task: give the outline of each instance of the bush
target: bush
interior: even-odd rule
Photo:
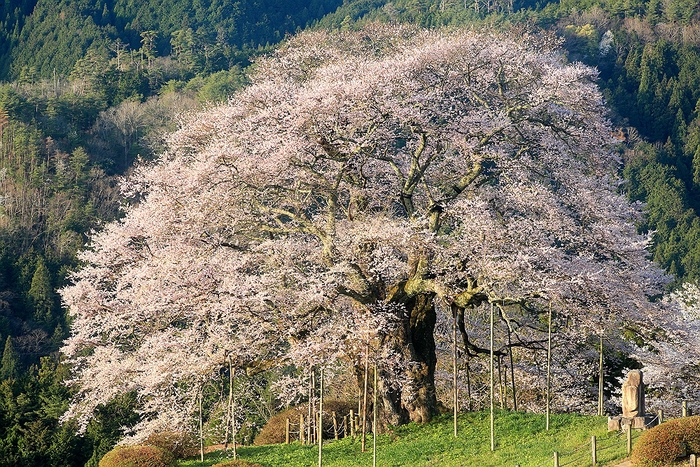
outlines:
[[[197,438],[190,433],[184,432],[163,432],[159,433],[155,433],[149,436],[144,444],[155,446],[172,453],[176,459],[183,459],[196,456],[199,452],[199,444]]]
[[[658,467],[665,466],[692,453],[700,453],[700,416],[694,416],[671,420],[644,432],[634,447],[632,454],[632,461],[635,466],[644,467]]]
[[[177,464],[172,453],[155,446],[137,445],[135,446],[120,446],[110,451],[99,461],[99,467],[176,467]]]
[[[286,419],[289,418],[292,425],[292,431],[298,431],[299,425],[299,416],[304,415],[306,421],[308,414],[308,406],[303,405],[286,410],[275,415],[269,419],[267,423],[258,434],[253,442],[256,445],[280,444],[285,442],[285,435]],[[324,424],[323,422],[324,439],[329,439],[333,438],[333,422],[331,416],[332,412],[336,412],[340,432],[343,417],[348,414],[355,404],[337,400],[324,401]],[[292,440],[298,439],[296,435],[292,435]]]
[[[230,460],[219,463],[215,464],[211,467],[264,467],[260,464],[251,462],[243,460]]]

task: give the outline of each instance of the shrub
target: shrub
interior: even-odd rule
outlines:
[[[119,446],[107,453],[99,462],[99,467],[176,467],[177,464],[172,453],[155,446],[137,445],[135,446]]]
[[[270,418],[267,423],[258,434],[253,442],[256,445],[280,444],[285,442],[285,433],[286,419],[289,418],[293,426],[292,431],[298,431],[299,416],[303,414],[306,420],[308,413],[308,406],[302,405],[284,411],[277,414]],[[348,414],[355,404],[337,400],[324,401],[324,439],[328,439],[333,437],[333,423],[331,415],[335,411],[340,425],[344,416]],[[292,434],[292,440],[298,439]]]
[[[230,460],[219,463],[215,464],[211,467],[264,467],[260,464],[251,462],[243,460]]]
[[[183,459],[196,456],[199,452],[199,444],[195,436],[190,433],[184,432],[163,432],[159,433],[155,433],[149,436],[144,444],[158,447],[172,453],[176,459]]]
[[[634,447],[632,454],[632,461],[635,466],[644,467],[658,467],[665,466],[692,453],[700,453],[700,416],[694,416],[671,420],[644,432]]]

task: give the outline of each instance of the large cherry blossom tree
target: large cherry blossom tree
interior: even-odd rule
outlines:
[[[81,389],[72,412],[88,414],[94,406],[121,391],[136,390],[144,402],[149,425],[191,413],[192,390],[234,354],[241,365],[273,365],[306,348],[324,362],[358,346],[357,322],[381,318],[388,332],[376,332],[377,345],[403,360],[401,384],[381,384],[380,402],[386,422],[427,421],[437,412],[434,335],[438,301],[463,316],[485,302],[520,314],[512,319],[537,321],[537,314],[552,305],[581,331],[649,321],[656,307],[647,298],[661,293],[664,276],[646,257],[647,238],[637,234],[633,224],[641,213],[618,192],[620,160],[612,147],[611,132],[593,68],[567,63],[547,39],[462,31],[426,31],[407,27],[374,25],[357,32],[306,32],[292,38],[272,55],[257,62],[252,84],[224,104],[189,117],[170,138],[168,149],[155,164],[141,167],[124,186],[132,200],[123,219],[95,235],[82,258],[86,265],[62,293],[73,319],[73,332],[63,351],[76,362],[76,382]],[[480,351],[464,334],[466,349]]]

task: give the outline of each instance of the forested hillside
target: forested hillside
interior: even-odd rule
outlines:
[[[0,465],[92,465],[118,440],[135,402],[127,397],[105,407],[83,437],[75,437],[73,425],[59,427],[58,419],[66,408],[70,392],[62,383],[67,373],[56,353],[70,326],[57,294],[69,271],[78,267],[76,253],[83,248],[89,232],[120,216],[119,180],[138,159],[149,160],[162,149],[162,136],[177,127],[179,115],[225,98],[247,82],[248,68],[257,56],[269,51],[288,34],[309,27],[352,30],[372,21],[413,23],[427,27],[474,25],[560,36],[567,58],[598,67],[598,83],[612,111],[610,116],[617,130],[626,184],[620,187],[633,199],[646,203],[648,215],[638,228],[655,232],[651,256],[676,278],[672,287],[700,278],[700,6],[688,0],[565,0],[561,2],[502,0],[302,0],[292,1],[270,0],[148,0],[26,0],[0,3],[0,333],[3,350],[0,377]],[[125,423],[114,423],[115,413]]]
[[[6,2],[0,6],[0,79],[31,81],[43,78],[65,77],[72,71],[77,61],[85,56],[87,52],[103,57],[113,53],[123,60],[152,60],[157,57],[168,56],[180,61],[187,61],[192,70],[209,72],[227,69],[234,63],[246,57],[247,51],[278,42],[287,34],[304,27],[332,11],[340,4],[340,0],[316,0],[282,1],[278,0],[246,1],[217,0],[204,2],[187,0],[153,0],[144,2],[131,0],[62,0],[58,2],[47,0]]]
[[[159,151],[161,135],[176,128],[178,114],[208,102],[222,100],[245,82],[245,69],[251,57],[264,51],[284,37],[337,7],[336,1],[286,2],[217,2],[39,1],[0,3],[0,123],[0,184],[2,191],[0,210],[0,340],[4,349],[0,372],[0,465],[93,465],[119,438],[128,421],[129,398],[114,403],[78,438],[74,424],[59,426],[57,421],[67,407],[69,393],[63,382],[67,374],[56,353],[70,327],[55,291],[64,285],[67,272],[77,267],[75,255],[85,245],[87,232],[119,216],[120,196],[117,182],[137,157],[147,159]]]

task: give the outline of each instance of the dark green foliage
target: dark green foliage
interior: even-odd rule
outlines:
[[[84,465],[87,467],[97,467],[103,456],[112,449],[124,435],[124,430],[136,424],[139,420],[139,415],[135,412],[136,404],[136,399],[133,393],[129,393],[117,397],[105,406],[98,407],[93,420],[89,423],[85,435],[86,440],[89,441],[92,448],[91,456]]]
[[[30,305],[33,309],[34,318],[36,322],[46,324],[51,324],[54,319],[55,297],[48,268],[47,268],[43,258],[39,257],[37,261],[37,265],[31,281],[31,285],[28,294]]]
[[[99,467],[176,467],[177,463],[171,453],[155,446],[125,446],[115,448],[106,454],[99,462]]]
[[[41,360],[40,366],[32,365],[27,372],[16,379],[7,379],[0,382],[0,466],[5,467],[21,465],[63,467],[82,466],[87,459],[84,453],[86,446],[85,440],[75,436],[77,428],[73,423],[59,424],[59,419],[66,409],[69,392],[63,381],[67,374],[67,369],[50,358],[46,357]]]
[[[5,380],[15,380],[19,375],[20,368],[19,367],[19,360],[13,344],[11,336],[8,336],[5,342],[2,358],[0,362],[0,379]]]
[[[105,67],[88,69],[83,66],[94,61],[91,56],[123,55],[123,63],[130,62],[152,70],[156,58],[171,55],[178,61],[185,77],[228,69],[238,58],[239,50],[254,50],[280,41],[286,35],[335,10],[342,2],[338,0],[262,0],[250,1],[216,0],[205,2],[186,0],[151,0],[147,1],[119,0],[107,2],[96,0],[69,1],[38,0],[0,16],[6,41],[0,41],[0,79],[14,78],[27,83],[67,76],[71,73],[104,73]]]
[[[198,102],[211,103],[224,102],[237,90],[244,86],[247,82],[244,72],[238,67],[234,67],[229,70],[221,71],[217,72],[205,77],[196,77],[189,81],[185,87],[185,91],[192,91],[196,92]]]
[[[668,465],[692,453],[700,452],[700,417],[696,416],[671,420],[644,432],[634,447],[632,454],[632,461],[635,466],[644,467],[659,467]]]

